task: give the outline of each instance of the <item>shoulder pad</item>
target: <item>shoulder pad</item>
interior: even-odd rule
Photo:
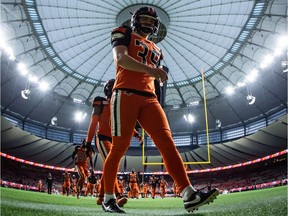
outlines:
[[[132,31],[133,30],[129,27],[118,27],[113,30],[111,34],[111,43],[115,45],[124,45],[128,45],[130,41],[131,37],[130,35]],[[113,43],[116,41],[117,41],[116,44]]]

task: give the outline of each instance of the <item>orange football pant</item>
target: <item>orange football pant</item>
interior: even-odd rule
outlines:
[[[179,187],[181,192],[186,187],[190,185],[182,159],[174,143],[169,125],[165,114],[156,97],[146,97],[122,90],[114,90],[111,100],[110,109],[111,107],[112,139],[112,147],[104,164],[104,177],[105,193],[110,194],[114,193],[114,185],[122,156],[123,156],[129,147],[132,137],[132,133],[135,127],[137,119],[141,126],[149,135],[161,153],[167,171]]]
[[[100,140],[97,136],[97,143],[96,141],[97,148],[104,162],[105,162],[106,158],[107,158],[107,154],[110,152],[111,146],[112,145],[110,141],[106,140]],[[99,197],[104,197],[104,191],[105,187],[104,178],[102,174],[101,179],[101,185],[100,190]],[[119,187],[117,179],[115,181],[115,189],[116,195],[121,195],[121,191]]]

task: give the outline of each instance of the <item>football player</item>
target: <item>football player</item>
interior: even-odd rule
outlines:
[[[114,184],[121,159],[129,147],[132,133],[137,121],[150,137],[161,153],[166,168],[172,178],[176,181],[184,200],[184,208],[189,211],[193,211],[199,207],[214,200],[219,193],[219,190],[214,189],[207,193],[203,194],[198,193],[189,182],[182,159],[174,143],[169,125],[165,113],[156,97],[154,81],[156,79],[160,83],[165,82],[168,78],[167,74],[160,65],[160,63],[164,56],[161,49],[148,39],[149,35],[157,34],[160,26],[160,20],[154,8],[150,7],[141,7],[132,14],[131,21],[131,27],[120,27],[113,30],[111,36],[111,42],[113,50],[113,56],[116,67],[116,80],[113,89],[111,108],[111,118],[113,145],[107,158],[104,165],[104,178],[105,192],[104,201],[102,205],[104,211],[109,212],[126,213],[117,205],[114,190]]]
[[[138,200],[139,194],[139,189],[138,184],[139,180],[137,172],[136,173],[134,168],[133,170],[132,168],[131,173],[128,174],[128,179],[130,190],[130,194],[129,198],[137,198]]]
[[[77,199],[81,198],[80,197],[80,194],[83,188],[84,183],[87,179],[89,172],[89,166],[92,167],[93,167],[92,156],[94,152],[94,150],[93,149],[89,147],[88,149],[86,146],[86,141],[84,138],[82,141],[82,144],[75,147],[73,152],[72,155],[72,160],[74,161],[76,170],[77,170],[79,177],[77,184]]]
[[[109,152],[111,148],[112,142],[110,122],[110,101],[115,80],[116,79],[111,79],[106,82],[104,89],[104,93],[106,98],[98,96],[94,98],[92,103],[93,109],[91,116],[90,124],[88,129],[86,147],[91,149],[91,143],[93,138],[95,134],[97,134],[96,145],[100,155],[104,161],[105,161]],[[115,183],[115,189],[117,200],[117,205],[122,206],[127,202],[127,198],[122,196],[118,184],[117,180],[113,181],[113,186]],[[102,174],[101,181],[100,193],[97,201],[97,205],[101,205],[103,201],[104,195],[104,180]],[[140,143],[142,142],[142,138],[135,129],[133,132],[134,137],[138,139]]]
[[[161,176],[159,183],[160,194],[163,200],[163,198],[165,198],[166,191],[166,187],[168,187],[168,183],[167,182],[164,178],[164,176]]]
[[[71,174],[66,171],[67,172],[64,172],[62,177],[63,179],[62,190],[62,194],[65,195],[65,193],[68,197],[70,193],[71,181]]]

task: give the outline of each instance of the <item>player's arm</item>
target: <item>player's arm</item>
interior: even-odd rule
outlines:
[[[86,147],[88,151],[89,152],[91,148],[91,143],[94,136],[96,132],[100,118],[101,115],[103,111],[103,101],[107,99],[100,97],[95,97],[92,102],[93,110],[91,115],[90,122],[87,134],[87,138]]]
[[[86,148],[89,144],[91,145],[92,140],[96,132],[96,130],[99,120],[99,116],[98,116],[94,114],[94,110],[93,108],[93,113],[91,114],[90,123],[88,128],[87,137]]]
[[[99,97],[95,97],[92,102],[93,110],[91,115],[90,122],[87,134],[86,145],[86,147],[90,147],[91,145],[92,140],[96,132],[96,129],[98,125],[99,119],[103,110],[103,99],[105,98]]]
[[[166,72],[160,67],[156,68],[153,68],[143,63],[136,60],[130,56],[129,57],[128,51],[128,47],[124,46],[125,45],[121,45],[113,48],[113,57],[114,59],[117,63],[119,65],[123,68],[127,70],[134,71],[142,73],[146,73],[160,82],[164,82],[164,81],[168,80],[168,76]]]
[[[138,72],[146,73],[146,72],[149,68],[150,67],[138,61],[130,56],[128,52],[128,47],[131,41],[131,32],[132,32],[131,28],[117,28],[112,31],[111,36],[111,42],[113,53],[113,57],[115,62],[119,65],[125,69]]]
[[[113,49],[113,57],[117,64],[124,68],[125,69],[138,72],[145,73],[151,68],[149,66],[138,61],[131,57],[128,53],[128,47],[124,45],[118,45],[120,46],[115,46]]]

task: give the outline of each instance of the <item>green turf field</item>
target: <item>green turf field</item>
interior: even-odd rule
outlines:
[[[287,186],[284,186],[275,188],[244,192],[221,195],[211,204],[200,207],[198,211],[196,211],[192,214],[185,211],[183,207],[183,203],[181,198],[149,199],[130,199],[124,209],[128,215],[143,215],[147,216],[158,215],[171,215],[220,216],[276,216],[287,216]],[[49,195],[45,193],[41,193],[4,188],[0,188],[1,196],[1,215],[4,216],[49,216],[59,216],[65,215],[72,216],[81,215],[85,216],[108,215],[115,215],[110,213],[103,213],[101,206],[96,205],[96,198],[83,197],[79,200],[72,196],[68,197],[57,195]]]

